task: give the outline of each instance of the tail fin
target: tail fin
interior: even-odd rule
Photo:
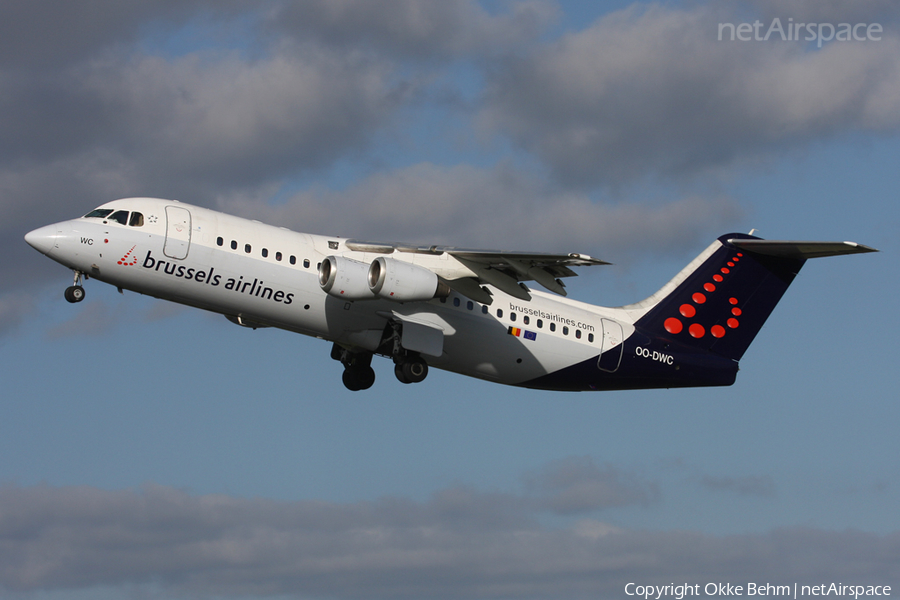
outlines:
[[[808,242],[770,241],[744,234],[729,234],[722,236],[657,293],[644,301],[624,308],[644,314],[635,322],[636,328],[651,336],[667,339],[680,345],[710,352],[736,361],[741,358],[807,259],[816,257],[877,251],[871,248],[850,242]]]

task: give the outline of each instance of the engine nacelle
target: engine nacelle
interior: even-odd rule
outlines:
[[[350,300],[358,300],[375,299],[375,295],[369,288],[367,284],[368,264],[358,261],[338,256],[328,256],[321,263],[318,270],[319,284],[323,291],[335,297]]]
[[[377,297],[398,302],[423,301],[449,296],[450,290],[446,283],[440,281],[436,274],[428,269],[405,262],[383,257],[379,257],[371,263],[368,272],[368,289]]]

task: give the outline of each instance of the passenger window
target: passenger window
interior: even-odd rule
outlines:
[[[122,225],[126,225],[128,221],[128,211],[117,211],[108,217],[108,220],[115,221]]]
[[[564,326],[562,331],[563,333],[563,335],[568,335],[569,331],[568,327],[566,326]]]
[[[497,316],[498,318],[502,318],[503,316],[503,310],[498,308],[497,311]]]
[[[262,250],[262,255],[264,258],[268,257],[268,249],[264,248]]]
[[[588,336],[588,341],[591,343],[595,342],[594,341],[594,337],[593,333],[589,333]]]
[[[467,304],[467,309],[469,310],[473,310],[474,308],[474,304],[472,301],[468,301]]]
[[[144,219],[142,213],[138,212],[132,212],[131,217],[129,221],[129,226],[136,227],[142,227],[144,223]]]
[[[551,322],[549,327],[551,332],[555,332],[556,328],[556,324],[553,322]]]
[[[510,320],[514,322],[515,321],[516,321],[517,316],[515,312],[511,312],[510,315]]]
[[[487,305],[482,305],[482,312],[483,314],[487,314],[489,310]]]
[[[289,261],[291,265],[295,265],[296,263],[296,257],[293,255],[291,255]]]
[[[303,263],[304,268],[308,268],[310,267],[310,263],[309,259],[305,259],[304,258]]]
[[[530,319],[529,316],[524,316],[523,319],[524,324],[527,325],[530,323]]]
[[[542,328],[543,322],[541,319],[538,319],[536,323],[538,328]]]
[[[459,297],[454,297],[453,302],[454,307],[459,307],[460,305],[460,301]]]
[[[237,248],[237,242],[234,240],[232,240],[231,243],[231,248],[232,250],[236,250]]]
[[[92,211],[85,215],[85,218],[104,218],[112,212],[112,209],[96,209]]]
[[[245,253],[251,253],[251,245],[246,243],[244,249]]]
[[[282,259],[282,254],[280,251],[275,253],[277,254],[275,255],[276,261],[281,261]]]
[[[224,239],[221,237],[217,237],[217,245],[219,246],[223,246],[224,242]]]
[[[581,339],[582,335],[582,331],[579,329],[577,329],[575,335],[577,339]]]

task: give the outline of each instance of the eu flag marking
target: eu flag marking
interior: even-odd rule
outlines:
[[[524,338],[528,340],[532,340],[532,341],[536,340],[536,332],[529,331],[525,331],[524,334]]]

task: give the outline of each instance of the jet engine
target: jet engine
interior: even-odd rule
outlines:
[[[321,263],[318,270],[319,284],[323,291],[335,297],[350,300],[359,300],[374,299],[375,295],[367,285],[367,274],[369,270],[369,265],[362,262],[338,256],[328,256]]]
[[[398,302],[421,301],[450,296],[450,287],[438,278],[436,274],[428,269],[405,262],[383,257],[379,257],[371,263],[368,272],[368,290],[377,297]]]

